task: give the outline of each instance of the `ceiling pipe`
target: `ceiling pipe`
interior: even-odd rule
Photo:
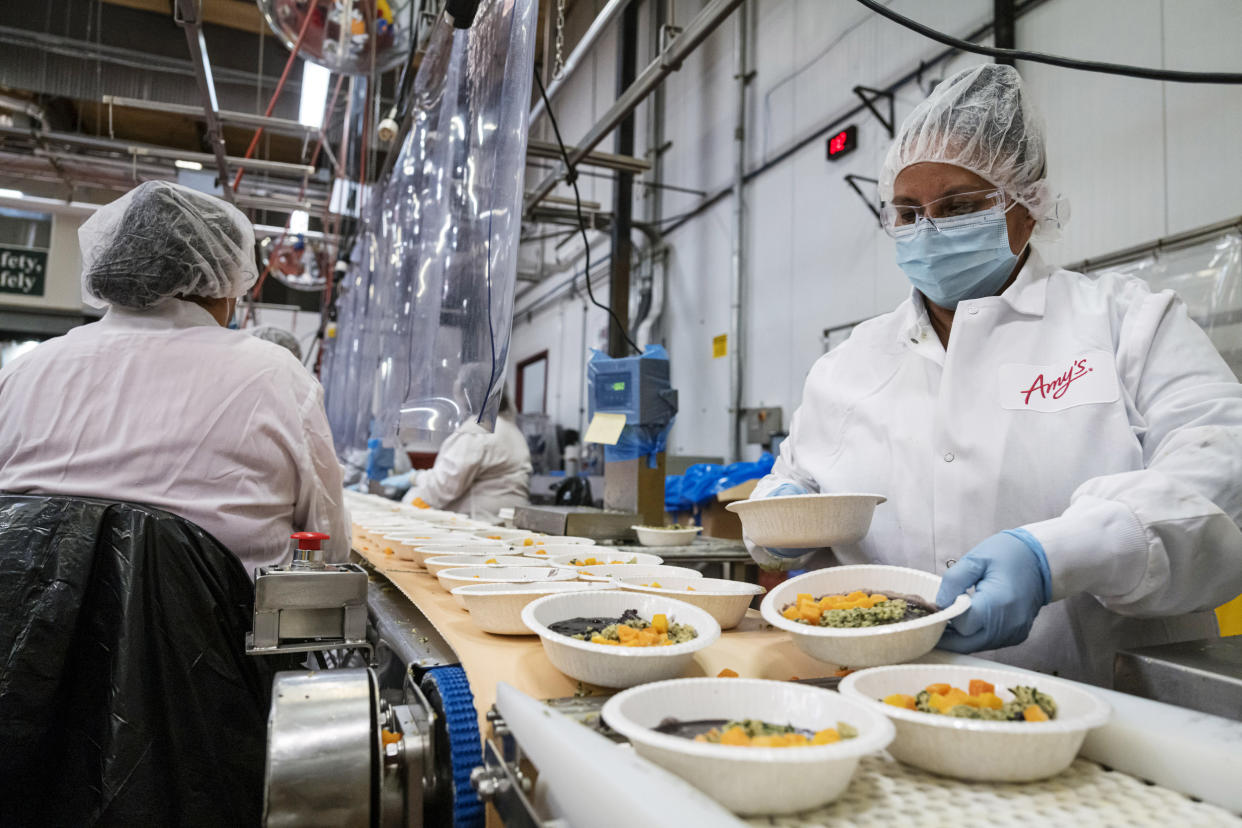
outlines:
[[[680,68],[682,62],[726,20],[743,0],[711,0],[674,40],[653,60],[576,145],[577,149],[569,155],[569,168],[574,168],[644,101],[649,94],[664,81],[667,76]],[[565,163],[561,162],[555,171],[546,176],[534,189],[524,204],[524,213],[528,212],[555,189],[569,171]]]
[[[0,94],[0,108],[25,114],[38,122],[38,128],[41,132],[45,127],[46,120],[44,110],[36,104],[30,101],[6,95]]]
[[[554,77],[546,89],[548,101],[552,100],[579,66],[584,56],[590,51],[602,33],[624,8],[628,0],[610,0],[596,17],[582,38],[577,44],[566,61],[559,77]],[[542,96],[531,109],[528,123],[533,126],[537,118],[545,112],[545,105]]]

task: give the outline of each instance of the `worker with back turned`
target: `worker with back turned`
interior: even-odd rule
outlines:
[[[217,198],[166,182],[147,182],[97,211],[80,229],[84,301],[108,310],[103,318],[43,344],[0,370],[0,492],[90,497],[149,504],[193,521],[235,553],[252,577],[254,568],[288,561],[290,533],[303,530],[328,532],[327,559],[345,560],[350,546],[338,465],[324,411],[321,386],[284,347],[226,328],[238,300],[256,281],[253,229],[241,211]]]

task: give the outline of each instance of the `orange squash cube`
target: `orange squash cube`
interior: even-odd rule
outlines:
[[[947,695],[953,687],[946,683],[936,683],[928,685],[925,689],[928,692],[932,694]]]
[[[723,732],[721,736],[720,743],[729,745],[746,746],[751,744],[751,740],[743,728],[735,726]]]
[[[669,625],[667,615],[662,613],[653,614],[652,621],[652,628],[661,633],[668,631]]]
[[[798,607],[792,604],[782,610],[782,616],[790,620],[797,621],[802,617]]]
[[[818,745],[831,744],[840,741],[841,737],[837,730],[833,728],[828,728],[816,732],[810,742],[813,745]]]
[[[911,710],[917,710],[917,702],[914,696],[905,694],[890,694],[882,700],[886,704]]]
[[[729,668],[724,668],[718,673],[717,678],[728,678],[739,677],[739,674],[735,671]]]
[[[1023,710],[1023,719],[1028,722],[1038,722],[1049,721],[1049,717],[1039,705],[1030,705]]]
[[[987,693],[994,693],[995,689],[994,685],[985,681],[977,679],[971,679],[969,683],[969,694],[972,696],[978,696]]]

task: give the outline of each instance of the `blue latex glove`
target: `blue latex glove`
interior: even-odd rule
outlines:
[[[809,494],[809,492],[797,484],[787,482],[780,484],[776,489],[763,496],[765,498],[792,496]]]
[[[407,472],[402,474],[393,475],[383,478],[380,482],[381,486],[388,488],[392,488],[404,491],[412,485],[411,473]]]
[[[962,653],[968,653],[1017,645],[1027,638],[1037,613],[1051,599],[1051,576],[1044,550],[1038,540],[1025,529],[1002,532],[985,539],[945,573],[937,597],[938,607],[945,608],[972,586],[975,590],[970,608],[951,622],[937,645],[942,649]]]

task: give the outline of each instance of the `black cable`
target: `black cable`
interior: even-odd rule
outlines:
[[[564,163],[566,167],[566,180],[571,184],[574,194],[576,212],[579,224],[579,228],[584,244],[586,287],[590,302],[607,313],[628,345],[638,354],[643,353],[630,336],[612,308],[597,301],[593,293],[590,278],[590,244],[586,232],[586,224],[582,209],[581,199],[577,182],[577,172],[571,163],[542,80],[538,71],[534,71],[534,77],[537,84]]]
[[[1066,68],[1152,80],[1189,83],[1228,84],[1242,84],[1242,74],[1223,72],[1198,72],[1160,69],[1082,60],[1024,50],[990,47],[959,39],[931,28],[898,13],[874,0],[856,0],[861,4],[894,22],[923,36],[960,50],[990,57],[1023,60]]]

